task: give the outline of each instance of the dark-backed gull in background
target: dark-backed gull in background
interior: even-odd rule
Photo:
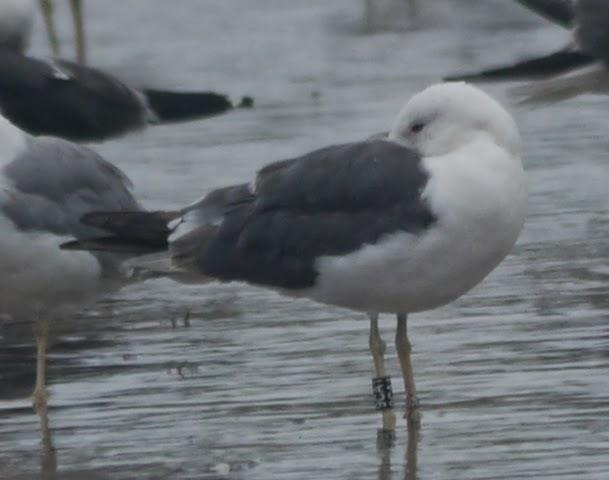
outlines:
[[[59,248],[62,243],[75,236],[82,238],[99,235],[99,231],[83,225],[78,221],[86,213],[102,209],[137,211],[139,207],[129,190],[130,182],[119,170],[86,147],[55,138],[45,137],[36,138],[26,134],[0,116],[0,286],[0,322],[26,322],[35,324],[37,347],[37,373],[33,401],[36,411],[45,410],[47,398],[45,383],[45,357],[49,322],[72,313],[99,293],[119,287],[123,279],[118,258],[113,254],[93,255],[87,252],[66,252]]]
[[[480,72],[455,75],[447,78],[451,80],[485,81],[534,80],[511,91],[525,102],[554,102],[564,100],[585,93],[609,94],[609,8],[606,0],[518,0],[518,2],[558,24],[572,29],[572,41],[565,47],[551,54],[518,62],[511,65],[494,68]]]
[[[0,4],[0,8],[6,8],[6,18],[0,9],[0,86],[0,113],[20,128],[34,135],[50,135],[77,141],[100,141],[142,129],[149,125],[193,120],[221,114],[233,108],[231,101],[224,95],[211,92],[179,92],[133,87],[100,70],[64,60],[43,60],[30,57],[22,54],[28,43],[31,26],[32,7],[27,8],[28,2],[15,3],[11,0]],[[251,99],[243,98],[242,106],[251,106]]]
[[[404,107],[386,138],[332,146],[299,157],[271,164],[259,171],[253,184],[243,184],[212,191],[200,201],[177,212],[100,212],[83,217],[84,224],[105,230],[108,234],[93,241],[77,241],[66,244],[64,248],[146,253],[157,248],[161,253],[144,256],[131,263],[135,275],[164,275],[190,281],[242,281],[271,288],[282,293],[369,313],[371,320],[370,341],[377,377],[384,377],[383,343],[377,329],[377,313],[399,313],[396,344],[404,378],[408,413],[415,418],[416,397],[406,326],[407,314],[432,309],[451,302],[479,283],[509,252],[523,227],[526,199],[525,177],[520,158],[521,142],[514,120],[497,102],[475,87],[460,82],[435,85],[414,96]],[[384,428],[393,428],[395,418],[386,411]]]

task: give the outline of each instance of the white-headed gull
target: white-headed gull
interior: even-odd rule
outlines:
[[[408,100],[386,137],[326,147],[300,157],[273,163],[259,171],[254,182],[215,190],[196,203],[176,212],[99,212],[84,217],[82,222],[108,232],[95,240],[75,241],[64,245],[64,249],[111,250],[144,254],[156,249],[161,253],[144,255],[131,263],[134,275],[164,275],[189,281],[242,281],[274,289],[282,293],[369,313],[371,321],[370,345],[378,378],[384,379],[383,343],[377,328],[377,313],[398,313],[396,345],[405,383],[407,410],[413,419],[416,415],[416,395],[406,328],[407,314],[432,309],[451,302],[470,290],[495,268],[510,251],[523,227],[526,208],[526,184],[520,156],[522,143],[514,120],[499,103],[477,88],[462,82],[433,85]],[[392,429],[396,418],[386,409],[384,428]]]
[[[140,208],[130,192],[130,183],[123,173],[87,147],[50,137],[31,137],[0,116],[0,238],[0,322],[25,322],[34,324],[37,343],[37,373],[33,401],[38,412],[46,406],[45,361],[49,323],[60,317],[71,314],[101,293],[119,287],[123,281],[119,260],[115,254],[91,254],[87,252],[67,252],[59,248],[62,243],[75,236],[82,238],[99,235],[100,231],[82,225],[79,219],[88,212],[104,209],[132,211]]]

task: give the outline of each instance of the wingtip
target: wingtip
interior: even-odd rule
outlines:
[[[472,81],[476,81],[480,77],[476,75],[465,74],[461,75],[456,74],[458,75],[450,75],[442,78],[443,83],[444,82],[457,82]]]
[[[254,107],[254,101],[253,97],[249,96],[243,96],[240,100],[240,101],[236,106],[236,108],[246,109],[250,109]]]
[[[71,241],[61,244],[60,245],[60,249],[63,250],[79,250],[82,248],[81,243],[80,241],[76,240],[72,241]]]

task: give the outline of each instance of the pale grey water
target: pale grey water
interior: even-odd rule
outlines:
[[[49,356],[50,426],[56,457],[46,454],[37,416],[32,413],[28,398],[33,382],[34,357],[30,338],[0,331],[0,479],[37,478],[42,468],[59,473],[53,478],[154,479],[405,479],[407,460],[411,477],[415,460],[402,419],[393,449],[378,449],[376,438],[380,420],[372,405],[370,386],[372,364],[368,349],[368,324],[364,315],[290,299],[242,285],[183,286],[159,280],[124,290],[60,329]],[[334,142],[354,140],[385,129],[407,96],[446,73],[521,56],[523,51],[546,51],[566,40],[566,35],[503,1],[427,0],[421,20],[412,26],[396,11],[382,15],[372,33],[363,31],[362,4],[355,0],[222,0],[138,1],[86,2],[92,62],[122,71],[146,70],[146,79],[165,86],[215,89],[255,95],[258,107],[204,122],[157,128],[97,148],[134,178],[137,193],[149,206],[176,206],[192,201],[215,186],[248,179],[260,165]],[[424,413],[418,448],[416,479],[609,479],[609,248],[605,232],[609,226],[609,143],[607,139],[609,99],[588,97],[541,109],[516,111],[526,144],[526,165],[530,180],[530,217],[514,253],[478,288],[446,308],[413,316],[409,322],[415,372]],[[387,356],[396,392],[401,392],[397,359],[391,346]],[[384,338],[392,345],[394,320],[383,321]],[[32,52],[46,53],[42,32],[38,29]],[[506,101],[502,85],[489,88]],[[62,32],[69,32],[67,14],[63,15]],[[189,327],[180,320],[190,308]]]

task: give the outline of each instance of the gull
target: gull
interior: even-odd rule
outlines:
[[[227,96],[213,92],[181,92],[132,86],[101,70],[64,60],[44,60],[25,55],[31,31],[32,5],[18,0],[6,0],[0,11],[0,113],[20,128],[34,135],[47,135],[60,137],[79,142],[100,141],[121,136],[153,125],[202,119],[227,112],[236,106]],[[252,98],[243,97],[238,106],[247,107],[252,106]]]
[[[141,208],[130,192],[131,184],[123,173],[87,147],[56,138],[29,136],[0,115],[0,253],[0,323],[15,323],[34,324],[37,348],[36,384],[32,397],[34,408],[39,414],[46,411],[47,400],[46,379],[46,353],[50,323],[73,314],[100,294],[121,287],[123,280],[119,260],[115,254],[93,254],[83,251],[73,255],[60,249],[60,244],[75,236],[82,238],[99,235],[99,231],[83,225],[78,220],[88,212],[103,209],[134,211]]]
[[[571,29],[572,38],[567,46],[547,55],[517,62],[513,64],[494,68],[475,73],[469,73],[450,76],[446,80],[491,81],[522,80],[534,80],[513,89],[512,93],[521,99],[523,103],[550,103],[565,100],[584,93],[609,94],[609,9],[605,0],[517,0],[522,4],[559,25]]]
[[[165,275],[183,282],[240,281],[273,289],[283,294],[368,313],[370,320],[370,344],[376,376],[375,381],[386,387],[384,345],[378,330],[378,313],[397,313],[396,346],[405,385],[407,418],[418,416],[410,343],[407,334],[407,315],[445,305],[469,291],[494,269],[511,250],[524,224],[526,205],[525,176],[520,158],[521,142],[514,120],[500,104],[477,88],[464,83],[447,83],[430,86],[407,101],[386,137],[330,146],[295,158],[272,163],[258,171],[254,182],[217,189],[179,212],[97,212],[82,217],[83,224],[106,231],[100,238],[73,241],[62,245],[66,250],[117,251],[143,255],[128,264],[134,277]],[[395,420],[388,397],[383,399],[383,429],[394,429]]]

